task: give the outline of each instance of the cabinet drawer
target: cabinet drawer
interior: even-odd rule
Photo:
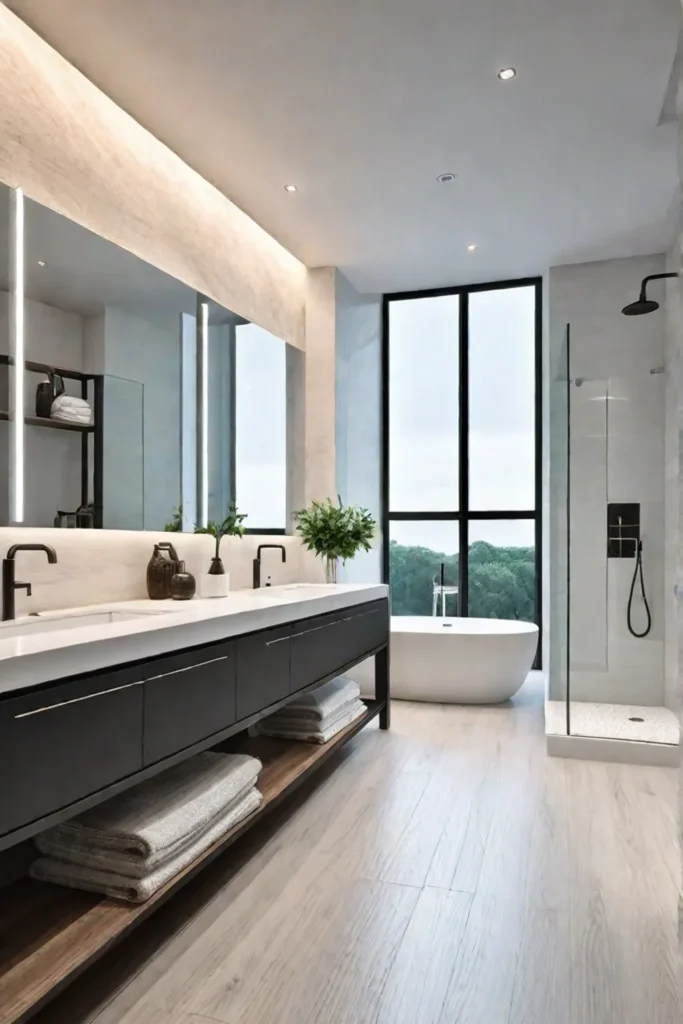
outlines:
[[[155,661],[145,667],[144,698],[144,765],[152,764],[209,736],[232,724],[236,719],[235,694],[235,664],[234,643],[230,642],[198,651],[189,651]]]
[[[357,660],[367,653],[388,642],[389,636],[389,609],[387,601],[380,601],[356,608],[345,618],[341,655],[341,664]]]
[[[241,720],[288,696],[290,676],[290,637],[291,627],[287,625],[236,640],[236,691],[237,719]]]
[[[343,613],[336,612],[329,615],[322,616],[294,624],[292,632],[291,676],[291,693],[311,684],[334,672],[343,663],[341,653],[343,646]]]
[[[0,702],[0,772],[3,782],[0,788],[0,833],[4,834],[72,803],[142,768],[143,691],[140,668],[130,668],[55,686],[27,695]]]
[[[360,660],[371,651],[387,642],[389,625],[388,602],[381,601],[342,612],[336,612],[297,624],[292,629],[291,680],[292,692],[339,672],[346,665]]]

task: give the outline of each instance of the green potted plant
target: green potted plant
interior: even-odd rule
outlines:
[[[234,501],[228,507],[228,513],[221,523],[211,521],[204,527],[196,527],[195,534],[207,534],[215,537],[215,553],[212,558],[208,573],[201,579],[200,592],[202,597],[224,597],[229,593],[230,585],[230,576],[226,571],[220,555],[220,547],[223,537],[228,536],[243,537],[246,531],[242,524],[247,518],[246,514],[240,514]]]
[[[344,562],[355,556],[359,550],[369,551],[376,532],[376,523],[367,509],[352,505],[344,506],[340,496],[336,504],[328,498],[321,502],[313,501],[309,508],[295,512],[294,517],[297,531],[308,550],[312,551],[324,560],[326,580],[330,583],[337,583],[337,567],[339,558]]]

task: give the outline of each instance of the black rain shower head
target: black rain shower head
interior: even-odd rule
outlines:
[[[659,303],[653,300],[648,300],[641,296],[638,301],[629,304],[622,309],[622,314],[629,316],[634,316],[647,314],[656,311],[659,307]]]
[[[656,311],[659,307],[659,303],[653,300],[647,298],[646,292],[648,281],[677,277],[679,275],[673,273],[666,273],[650,275],[644,278],[641,285],[640,295],[638,300],[625,306],[622,310],[623,314],[629,316],[644,315]]]

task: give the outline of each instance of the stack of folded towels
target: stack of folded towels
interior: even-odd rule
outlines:
[[[254,727],[254,731],[262,735],[274,736],[323,744],[364,714],[367,708],[359,698],[360,689],[357,683],[345,677],[339,677],[300,695],[280,710],[260,722]]]
[[[39,880],[100,893],[135,903],[144,902],[237,824],[259,808],[263,799],[255,784],[262,766],[258,759],[245,755],[222,754],[209,751],[196,756],[83,814],[40,834],[35,841],[41,856],[31,865],[30,874]]]
[[[54,419],[66,422],[72,422],[84,425],[90,425],[92,416],[91,407],[85,399],[63,394],[54,399],[51,409],[50,417]]]

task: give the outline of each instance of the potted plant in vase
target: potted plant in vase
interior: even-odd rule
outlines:
[[[367,509],[352,505],[344,506],[339,496],[336,504],[328,498],[321,502],[313,501],[310,507],[294,513],[296,528],[307,549],[323,559],[325,564],[325,575],[328,583],[337,583],[337,568],[339,559],[345,562],[355,556],[359,550],[369,551],[376,532],[376,523]]]
[[[230,536],[243,537],[246,531],[242,524],[248,516],[239,513],[236,505],[233,501],[228,508],[228,513],[222,523],[209,522],[206,527],[196,527],[195,534],[209,534],[215,538],[215,553],[213,557],[207,574],[202,577],[199,594],[203,597],[223,597],[228,595],[230,587],[230,579],[220,556],[220,547],[223,537]]]

